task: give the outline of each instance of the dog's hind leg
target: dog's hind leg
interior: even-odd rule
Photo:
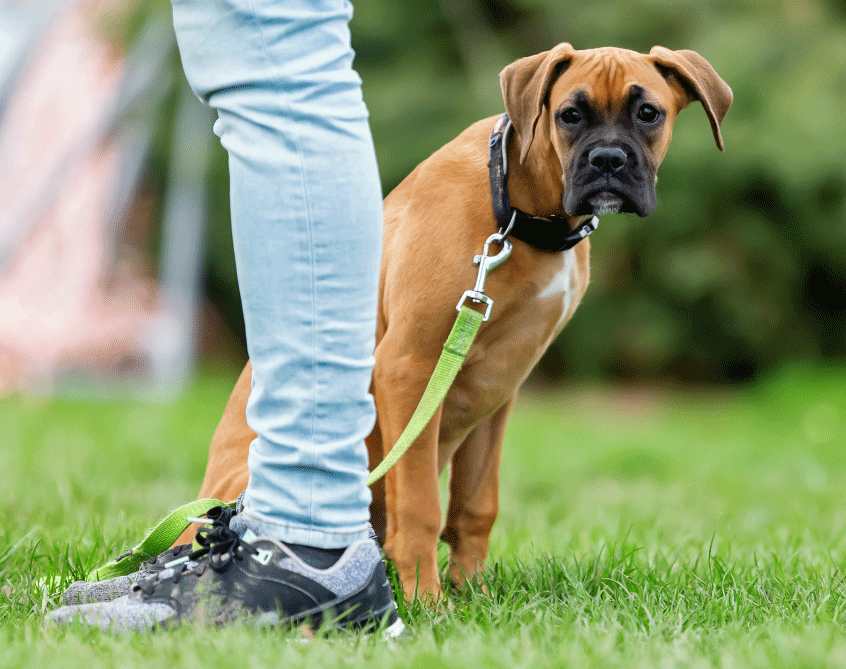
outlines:
[[[506,422],[514,399],[513,397],[490,417],[475,427],[453,455],[450,476],[450,497],[445,526],[441,536],[450,546],[450,580],[453,585],[460,586],[468,579],[483,571],[488,550],[490,533],[498,511],[498,490],[500,457]]]

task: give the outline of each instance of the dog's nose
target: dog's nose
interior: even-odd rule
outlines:
[[[619,148],[611,147],[598,147],[591,150],[588,155],[588,161],[594,170],[605,176],[610,176],[617,173],[624,168],[627,161],[627,156],[626,152]]]

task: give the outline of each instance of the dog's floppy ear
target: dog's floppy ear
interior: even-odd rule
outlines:
[[[558,74],[568,65],[574,51],[573,47],[567,43],[563,43],[546,52],[517,60],[504,68],[500,74],[500,80],[506,110],[521,140],[520,155],[521,162],[525,159],[533,140],[534,132],[550,87]]]
[[[670,81],[674,78],[687,94],[688,101],[698,99],[702,104],[708,116],[716,143],[720,150],[724,149],[720,128],[720,124],[731,104],[733,97],[732,90],[719,76],[708,62],[696,52],[689,50],[673,51],[660,46],[654,46],[649,53],[660,72]]]

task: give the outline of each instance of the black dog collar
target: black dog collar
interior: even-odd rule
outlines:
[[[561,252],[572,248],[595,230],[599,222],[596,216],[571,231],[567,219],[554,215],[544,218],[528,214],[510,205],[508,186],[508,169],[507,146],[508,138],[513,127],[506,112],[495,124],[489,139],[489,174],[494,213],[501,233],[521,240],[542,251],[553,253]]]

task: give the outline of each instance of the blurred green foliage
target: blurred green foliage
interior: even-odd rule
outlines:
[[[502,112],[498,73],[508,62],[569,40],[577,49],[611,44],[646,52],[654,45],[693,49],[705,56],[734,90],[735,101],[723,124],[726,154],[716,149],[702,108],[695,102],[676,122],[674,142],[659,172],[658,207],[650,217],[608,216],[592,239],[593,282],[578,313],[540,365],[540,373],[550,377],[607,377],[640,381],[661,379],[743,381],[787,361],[842,358],[846,352],[846,157],[846,6],[841,0],[791,1],[751,0],[627,0],[595,0],[589,4],[554,0],[444,0],[437,2],[398,0],[357,0],[352,30],[386,193],[427,156],[476,119]],[[210,180],[213,218],[208,255],[208,289],[236,330],[240,315],[228,223],[226,159],[219,151]],[[153,170],[164,170],[167,162],[161,154],[153,162]],[[145,11],[162,4],[149,0]]]

